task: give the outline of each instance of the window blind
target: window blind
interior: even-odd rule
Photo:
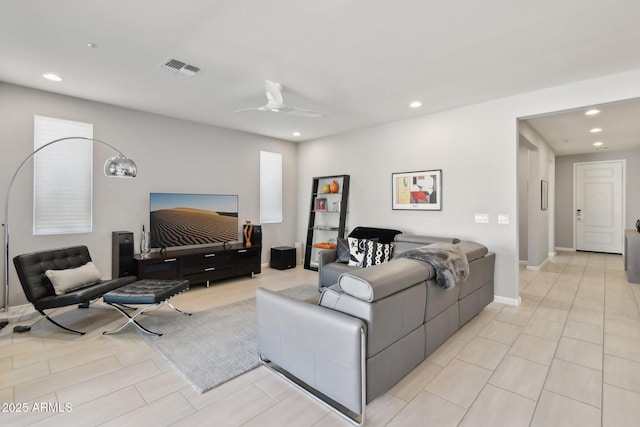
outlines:
[[[75,139],[59,142],[45,148],[34,156],[33,235],[39,235],[83,233],[92,232],[92,210],[93,142]],[[93,138],[93,124],[36,115],[34,119],[34,151],[50,142],[61,138],[75,136]]]
[[[281,223],[283,220],[282,205],[282,154],[270,152],[260,151],[260,223]]]

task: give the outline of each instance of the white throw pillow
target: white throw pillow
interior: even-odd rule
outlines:
[[[348,264],[350,266],[355,266],[360,267],[362,266],[362,262],[364,255],[364,239],[361,239],[350,237],[347,238],[349,248],[350,256]]]
[[[56,295],[62,295],[69,291],[75,290],[95,283],[101,279],[101,275],[98,269],[92,262],[88,262],[88,263],[80,267],[61,270],[49,270],[45,271],[45,275],[49,278],[54,288]]]

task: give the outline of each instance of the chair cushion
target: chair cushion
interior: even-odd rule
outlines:
[[[101,275],[98,269],[92,262],[89,262],[84,265],[79,267],[60,270],[46,270],[45,274],[49,279],[55,290],[56,295],[62,295],[69,291],[81,288],[96,283],[101,279]]]

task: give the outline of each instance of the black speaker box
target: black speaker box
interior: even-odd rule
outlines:
[[[136,269],[134,257],[134,244],[133,233],[128,231],[114,231],[112,234],[112,278],[116,278],[134,275],[136,275]]]
[[[271,256],[270,267],[281,270],[292,268],[295,268],[296,264],[296,249],[293,247],[272,247],[271,250]]]

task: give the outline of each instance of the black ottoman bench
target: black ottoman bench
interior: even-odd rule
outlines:
[[[174,296],[189,289],[189,280],[152,280],[144,279],[108,292],[103,295],[103,301],[110,306],[117,310],[127,318],[127,322],[121,326],[111,331],[104,331],[103,334],[108,335],[119,331],[128,325],[133,324],[141,330],[146,333],[162,337],[161,333],[154,332],[149,330],[135,320],[138,316],[150,310],[155,310],[164,304],[181,314],[190,316],[192,314],[181,311],[174,306],[168,301]],[[123,309],[132,309],[126,305],[150,305],[137,313],[132,317]]]

